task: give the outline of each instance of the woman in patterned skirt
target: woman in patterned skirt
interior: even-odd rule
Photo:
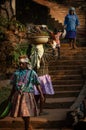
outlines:
[[[44,97],[42,91],[41,92],[40,82],[38,78],[38,76],[34,70],[28,69],[28,60],[30,60],[26,57],[28,56],[21,56],[19,59],[19,69],[16,70],[13,74],[11,79],[11,83],[13,86],[9,99],[11,99],[12,103],[12,106],[11,113],[10,113],[12,117],[22,117],[24,121],[25,125],[25,130],[28,130],[29,129],[29,125],[30,117],[32,116],[36,116],[38,115],[38,111],[36,103],[34,97],[34,90],[33,86],[35,85],[36,86],[38,90],[41,95],[41,100],[44,101]]]

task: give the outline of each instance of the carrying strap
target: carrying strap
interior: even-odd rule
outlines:
[[[31,78],[32,72],[34,70],[31,70],[29,77],[28,84],[31,82]]]
[[[24,83],[28,82],[27,81],[28,70],[25,75],[26,76],[23,76],[20,78],[21,82],[23,78]],[[30,70],[29,78],[28,83],[29,84],[31,80],[31,77],[30,79],[32,72],[32,70]]]
[[[22,81],[22,78],[24,82],[22,83],[27,84],[26,86],[26,88],[29,83],[30,85],[31,79],[32,71],[34,70],[31,70],[27,71],[25,76],[23,78],[22,76],[20,80]],[[29,78],[27,81],[27,77],[28,73],[29,73],[28,79]],[[30,71],[31,72],[29,72],[29,71]]]

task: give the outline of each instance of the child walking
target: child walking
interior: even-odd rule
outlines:
[[[60,59],[60,38],[62,34],[62,31],[57,29],[56,27],[53,32],[52,34],[51,32],[51,36],[53,40],[51,46],[52,44],[53,51],[53,55],[54,55],[59,58],[57,59]]]
[[[44,97],[40,86],[40,82],[38,77],[35,71],[31,69],[28,69],[29,60],[27,56],[21,56],[19,59],[19,67],[13,74],[11,79],[11,83],[13,87],[10,95],[9,98],[10,99],[12,103],[11,116],[14,117],[22,117],[23,121],[24,119],[25,129],[23,130],[33,130],[31,129],[30,128],[30,124],[29,126],[30,118],[30,117],[35,116],[39,115],[38,114],[38,111],[36,103],[34,96],[34,85],[35,85],[41,96],[41,101],[44,101]]]

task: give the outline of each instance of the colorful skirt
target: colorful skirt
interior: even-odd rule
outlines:
[[[66,38],[76,38],[76,31],[68,31],[66,35]]]
[[[29,93],[25,92],[21,94],[17,91],[16,91],[13,97],[12,102],[12,107],[11,111],[10,116],[15,117],[24,117],[37,116],[38,114],[38,109],[35,101],[34,94],[33,93]]]
[[[46,74],[47,75],[39,76],[41,89],[42,89],[43,94],[47,94],[52,95],[54,94],[54,91],[52,83],[51,78],[50,76]],[[39,95],[39,93],[37,89],[36,90],[36,86],[34,86],[34,93],[35,95]]]

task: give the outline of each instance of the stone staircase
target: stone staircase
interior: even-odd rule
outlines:
[[[53,0],[32,0],[35,2],[40,4],[41,5],[48,7],[49,11],[49,17],[47,21],[47,26],[48,24],[49,28],[53,29],[55,27],[59,28],[60,29],[61,29],[64,23],[64,18],[68,12],[69,8],[72,6],[74,6],[76,8],[76,12],[78,16],[80,22],[80,26],[78,27],[77,34],[77,42],[83,44],[81,45],[86,46],[85,44],[86,38],[85,36],[86,32],[86,27],[85,23],[86,23],[85,11],[81,10],[80,11],[80,6],[83,5],[84,5],[85,1],[86,0],[78,0],[72,1],[66,0],[62,3],[59,2],[59,0],[56,1],[58,2],[53,2]]]
[[[52,82],[55,92],[55,94],[53,95],[47,95],[47,97],[46,102],[44,106],[44,111],[47,113],[44,115],[42,115],[38,117],[32,118],[31,119],[31,123],[33,127],[34,130],[55,130],[59,130],[61,127],[61,130],[65,127],[65,121],[66,113],[69,109],[70,107],[76,99],[79,93],[83,86],[83,68],[86,68],[86,48],[84,47],[78,47],[77,49],[71,50],[68,44],[62,44],[61,51],[61,59],[55,60],[55,57],[48,59],[48,65],[49,75],[51,76]],[[0,130],[15,130],[13,129],[23,130],[24,128],[24,124],[22,120],[23,119],[17,118],[18,119],[7,117],[4,119],[0,120]],[[49,53],[47,53],[47,55],[51,53],[51,50],[48,49]],[[63,129],[67,130],[67,128],[65,128]]]

